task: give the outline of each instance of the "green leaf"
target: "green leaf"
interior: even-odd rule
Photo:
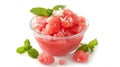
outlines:
[[[38,16],[47,16],[47,9],[45,8],[39,7],[35,7],[37,8],[33,8],[29,11]]]
[[[27,38],[24,42],[25,50],[28,50],[32,48],[32,46],[30,44],[29,38],[28,40]]]
[[[53,9],[48,9],[40,7],[36,7],[31,9],[30,12],[34,14],[34,15],[41,16],[48,16],[48,17],[52,15],[53,11],[54,10],[58,10],[59,8],[64,9],[65,7],[65,5],[57,5],[52,8]]]
[[[37,50],[33,48],[29,50],[28,53],[29,56],[35,59],[37,58],[39,54]]]
[[[30,46],[30,42],[27,38],[24,42],[25,47],[26,46]]]
[[[88,45],[87,44],[83,44],[75,51],[77,52],[79,50],[83,50],[84,52],[88,52]]]
[[[93,40],[88,43],[88,47],[90,48],[91,52],[94,52],[94,47],[98,45],[98,43],[97,39],[95,39]]]
[[[65,5],[57,5],[52,8],[54,10],[58,10],[59,8],[64,9],[65,7]]]
[[[47,15],[48,17],[52,15],[53,11],[52,9],[47,9]]]
[[[16,50],[17,53],[22,54],[26,52],[28,50],[25,50],[25,46],[20,46],[22,47],[18,47]]]

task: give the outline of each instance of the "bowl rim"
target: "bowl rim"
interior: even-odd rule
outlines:
[[[30,20],[29,26],[33,33],[42,38],[47,39],[67,39],[74,38],[80,36],[86,32],[89,26],[88,20],[83,16],[81,17],[84,17],[86,21],[85,24],[86,22],[86,28],[80,32],[74,35],[63,37],[58,37],[47,35],[41,34],[33,29],[32,24],[32,22],[35,16]]]

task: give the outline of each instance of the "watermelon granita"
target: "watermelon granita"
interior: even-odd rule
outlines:
[[[86,20],[83,16],[79,16],[69,9],[65,8],[60,8],[56,10],[52,10],[52,12],[50,16],[44,15],[46,14],[42,15],[40,14],[33,17],[33,19],[31,21],[30,26],[38,43],[39,43],[40,48],[45,52],[51,54],[49,55],[58,56],[62,56],[66,55],[71,52],[79,46],[81,41],[83,38],[85,31],[87,30],[88,24]]]

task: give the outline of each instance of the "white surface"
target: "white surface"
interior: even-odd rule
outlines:
[[[119,67],[120,65],[120,46],[119,42],[120,34],[120,24],[119,26],[120,20],[120,4],[119,0],[0,0],[0,67],[104,67]],[[67,5],[67,7],[86,17],[88,20],[90,25],[88,30],[87,31],[83,40],[83,42],[87,42],[91,40],[92,39],[97,38],[99,42],[99,44],[95,51],[93,55],[90,56],[89,62],[85,64],[77,63],[67,60],[68,61],[66,65],[60,66],[59,64],[55,63],[53,65],[47,66],[41,64],[36,60],[34,60],[25,55],[20,55],[16,53],[16,48],[22,45],[23,45],[23,41],[27,38],[31,40],[33,47],[34,47],[39,50],[40,50],[38,45],[35,40],[31,31],[29,28],[29,24],[30,20],[32,17],[33,16],[29,11],[32,7],[36,7],[41,6],[46,7],[50,7],[57,4],[63,4]]]

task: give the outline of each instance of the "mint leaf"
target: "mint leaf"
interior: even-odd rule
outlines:
[[[30,44],[29,38],[28,40],[27,38],[24,42],[25,50],[28,50],[32,48],[32,46]]]
[[[30,42],[27,38],[24,42],[25,47],[26,46],[30,46]]]
[[[37,50],[33,48],[28,51],[28,55],[33,58],[37,58],[39,54]]]
[[[52,15],[53,11],[52,9],[47,9],[47,15],[48,17]]]
[[[57,5],[52,8],[54,10],[58,10],[59,8],[64,9],[65,7],[65,5]]]
[[[95,39],[93,40],[88,43],[88,47],[90,48],[91,52],[94,52],[94,47],[98,45],[98,43],[97,39]]]
[[[45,8],[39,7],[35,7],[37,8],[33,8],[29,11],[38,16],[47,16],[47,9]]]
[[[80,50],[83,50],[84,52],[88,52],[88,45],[86,44],[81,44],[81,45],[76,51],[76,52]]]
[[[26,52],[28,50],[25,50],[25,46],[20,46],[22,47],[18,47],[16,50],[17,53],[22,54]]]

